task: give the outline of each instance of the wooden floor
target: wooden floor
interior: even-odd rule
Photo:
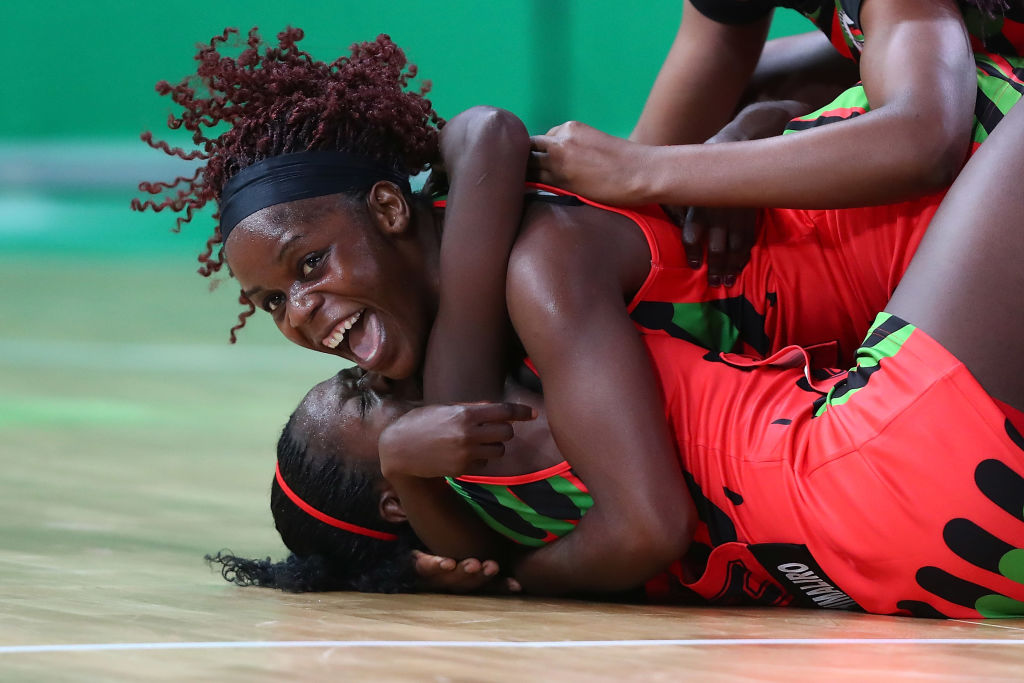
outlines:
[[[333,370],[328,360],[283,345],[266,326],[247,331],[237,349],[222,342],[236,311],[229,287],[210,296],[185,261],[55,262],[35,255],[0,264],[0,373],[0,681],[217,680],[559,680],[1024,680],[1024,621],[946,622],[789,610],[681,609],[517,599],[432,596],[296,595],[231,586],[206,567],[201,555],[226,547],[249,556],[283,555],[266,509],[276,434],[304,389]]]

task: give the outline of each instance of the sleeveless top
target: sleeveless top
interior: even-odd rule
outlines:
[[[849,365],[868,325],[900,279],[941,196],[924,198],[903,204],[832,211],[766,210],[759,219],[760,234],[754,257],[730,288],[708,286],[706,264],[698,269],[688,267],[678,228],[658,206],[623,208],[605,206],[557,188],[529,182],[528,200],[592,205],[628,217],[644,234],[651,253],[651,272],[626,308],[640,334],[683,339],[707,350],[763,359],[794,343],[804,347],[816,368]],[[449,484],[493,530],[515,542],[530,546],[540,546],[569,532],[594,502],[584,486],[564,460],[560,465],[515,477],[465,476],[447,479]],[[762,240],[782,247],[779,259],[763,249]],[[864,225],[876,226],[871,232],[858,228]]]

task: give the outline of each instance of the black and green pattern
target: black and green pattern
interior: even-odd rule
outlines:
[[[844,379],[834,385],[825,396],[815,401],[813,416],[818,418],[829,410],[846,403],[870,381],[872,375],[880,369],[882,360],[896,356],[904,344],[916,328],[897,317],[885,312],[878,314],[863,343],[857,352],[856,366],[849,371]]]
[[[471,482],[447,477],[448,483],[473,509],[476,514],[490,527],[502,535],[519,544],[535,547],[541,546],[571,531],[593,504],[593,499],[572,474],[568,473],[558,474],[537,481],[511,485]]]
[[[758,312],[750,300],[742,296],[737,296],[702,302],[677,302],[643,301],[639,302],[630,315],[633,321],[647,329],[664,331],[670,336],[690,342],[709,350],[728,352],[741,351],[745,345],[760,355],[766,355],[771,346],[771,340],[765,329],[765,316]]]
[[[984,528],[970,519],[954,517],[943,528],[943,539],[947,547],[960,558],[980,569],[1018,584],[1024,589],[1024,548],[1017,547]],[[1006,617],[1017,618],[1024,616],[1024,602],[977,583],[958,577],[939,567],[927,566],[920,568],[915,577],[919,586],[945,601],[975,610],[984,617],[991,618]],[[1003,510],[1016,520],[1024,523],[1024,477],[1004,462],[993,459],[985,459],[975,469],[974,485],[995,506]],[[909,600],[898,603],[898,607],[918,616],[942,617],[946,616],[932,606],[922,602]],[[1004,424],[1008,437],[1024,451],[1024,439],[1007,419]]]

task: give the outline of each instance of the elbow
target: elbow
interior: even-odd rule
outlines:
[[[530,144],[530,138],[524,123],[514,114],[506,110],[489,106],[476,106],[459,115],[466,118],[468,135],[480,141],[487,141],[511,152],[521,152],[524,156],[529,152]]]
[[[955,140],[949,139],[944,140],[940,138],[923,150],[916,162],[913,175],[909,176],[917,179],[917,189],[922,195],[944,189],[952,183],[961,170],[968,156],[968,147],[959,139]]]
[[[903,164],[898,164],[898,172],[904,180],[908,194],[921,195],[939,191],[948,187],[959,173],[967,159],[970,146],[970,126],[955,125],[939,118],[931,121],[911,120],[902,138],[907,149]]]
[[[687,501],[687,507],[670,515],[658,515],[636,520],[629,524],[629,534],[621,544],[623,557],[632,558],[636,565],[648,578],[664,570],[673,562],[684,556],[692,540],[696,526],[697,516],[692,501]]]

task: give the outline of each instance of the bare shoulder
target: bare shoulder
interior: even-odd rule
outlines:
[[[650,253],[645,237],[636,223],[623,215],[589,206],[562,205],[534,202],[527,207],[519,236],[510,256],[507,291],[510,307],[514,300],[526,297],[533,303],[567,297],[595,295],[599,292],[627,301],[646,278],[650,265]]]

